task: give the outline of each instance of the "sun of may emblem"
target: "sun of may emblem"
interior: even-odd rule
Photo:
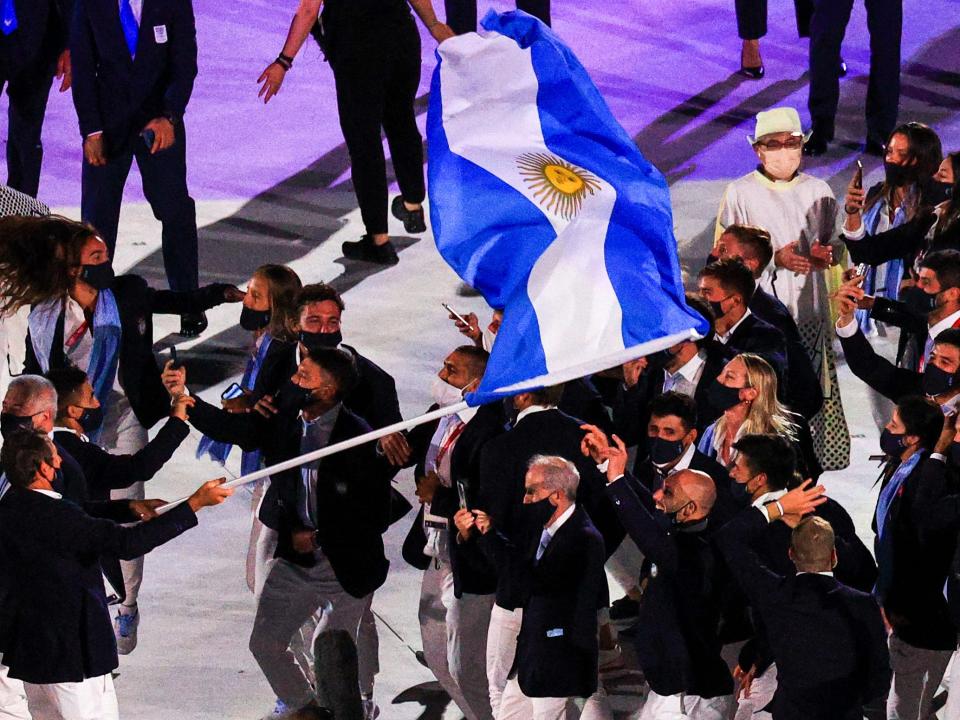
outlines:
[[[542,153],[525,153],[518,157],[517,162],[520,172],[537,201],[547,210],[567,220],[571,220],[579,213],[584,199],[588,193],[592,195],[600,190],[601,186],[596,176],[553,155]]]

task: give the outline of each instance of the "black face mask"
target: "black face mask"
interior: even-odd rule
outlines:
[[[340,330],[329,333],[313,333],[304,331],[300,331],[299,336],[299,340],[307,349],[310,352],[321,349],[334,349],[338,347],[342,341],[342,334]]]
[[[905,434],[895,434],[884,428],[880,436],[879,443],[881,451],[887,455],[899,458],[905,448]]]
[[[956,375],[943,370],[932,363],[928,363],[924,369],[922,377],[922,389],[925,394],[931,397],[938,396],[952,390],[956,383]]]
[[[950,459],[955,467],[960,467],[960,443],[956,442],[952,442],[950,448],[949,455]]]
[[[896,164],[889,162],[884,162],[885,179],[888,186],[897,187],[905,186],[913,181],[913,170],[911,166],[905,166]]]
[[[530,503],[526,503],[521,506],[521,516],[525,525],[529,528],[534,529],[534,528],[541,529],[545,527],[557,508],[549,502],[549,496],[541,500]]]
[[[730,484],[731,495],[734,501],[740,506],[744,507],[750,504],[752,499],[747,487],[747,483],[740,483],[731,479]]]
[[[296,415],[303,409],[313,403],[317,399],[312,396],[313,390],[300,387],[289,380],[280,389],[275,400],[275,404],[280,415]]]
[[[653,369],[663,369],[672,361],[675,356],[667,348],[647,356],[648,368]]]
[[[84,433],[89,435],[97,431],[101,426],[103,422],[103,409],[101,405],[95,408],[83,408],[83,413],[78,421],[83,429]]]
[[[32,419],[34,415],[23,416],[19,416],[12,413],[0,413],[0,434],[4,439],[8,438],[18,430],[24,428],[33,428]]]
[[[260,311],[249,308],[245,306],[241,310],[239,322],[242,329],[253,332],[263,329],[269,325],[271,317],[271,310]]]
[[[657,437],[648,438],[648,443],[651,461],[656,465],[666,465],[676,460],[681,456],[685,449],[682,441],[670,441]]]
[[[936,206],[943,202],[950,200],[953,195],[953,184],[944,182],[934,181],[929,186],[923,194],[923,200],[928,204]]]
[[[740,401],[739,393],[744,388],[731,388],[722,384],[716,378],[708,388],[707,399],[712,407],[722,413],[736,406]]]
[[[678,519],[678,515],[689,505],[693,504],[693,501],[689,501],[683,505],[675,511],[666,514],[670,521],[673,526],[680,526],[685,524],[685,522]]]
[[[715,318],[720,318],[725,314],[722,308],[722,301],[709,301],[709,304],[713,312]]]
[[[110,262],[109,261],[94,265],[83,265],[79,278],[92,287],[98,290],[105,290],[112,286],[115,276],[114,270]]]

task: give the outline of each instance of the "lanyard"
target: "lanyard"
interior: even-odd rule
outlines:
[[[443,458],[450,450],[452,446],[465,429],[467,425],[461,421],[459,426],[454,429],[454,431],[449,434],[446,440],[439,449],[434,463],[435,469],[439,470]]]

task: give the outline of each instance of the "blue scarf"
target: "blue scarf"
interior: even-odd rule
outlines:
[[[260,370],[266,357],[272,341],[270,334],[265,333],[257,353],[249,358],[240,384],[245,389],[252,389],[255,385]],[[233,445],[228,443],[214,440],[205,434],[201,439],[196,452],[196,458],[202,458],[205,454],[220,464],[224,465]],[[257,451],[243,451],[241,458],[241,474],[245,475],[259,469],[261,462],[261,452]]]
[[[93,332],[93,346],[88,366],[85,370],[97,398],[106,413],[110,392],[115,384],[119,362],[119,350],[121,342],[121,324],[117,302],[111,290],[99,290],[92,318]],[[54,298],[35,305],[29,314],[28,323],[32,347],[43,374],[49,371],[55,333],[59,320],[64,315],[65,298]],[[93,440],[99,435],[100,427],[88,435]]]
[[[891,575],[893,548],[893,539],[888,530],[888,518],[891,505],[900,492],[904,483],[921,460],[926,456],[926,452],[917,452],[906,461],[900,464],[887,484],[881,491],[877,503],[875,520],[876,524],[876,554],[878,570],[878,576],[874,590],[874,594],[883,601],[889,592],[892,579]]]
[[[863,289],[867,294],[880,295],[892,300],[898,299],[899,293],[899,287],[903,271],[903,260],[899,258],[887,262],[877,267],[869,267],[863,285]],[[861,242],[870,242],[870,238],[877,234],[881,218],[887,210],[888,204],[884,201],[875,203],[865,214],[862,221],[867,233]],[[872,321],[868,310],[856,310],[857,322],[864,334],[868,334],[871,330]],[[906,214],[902,206],[896,209],[889,230],[902,225],[906,220]],[[885,267],[884,288],[877,288],[877,282],[879,271]]]

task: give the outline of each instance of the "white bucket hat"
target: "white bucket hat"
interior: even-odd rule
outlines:
[[[788,132],[795,136],[802,137],[805,144],[809,138],[812,132],[804,133],[798,112],[793,107],[781,107],[761,112],[756,115],[755,136],[746,136],[752,147],[765,135],[784,132]]]

